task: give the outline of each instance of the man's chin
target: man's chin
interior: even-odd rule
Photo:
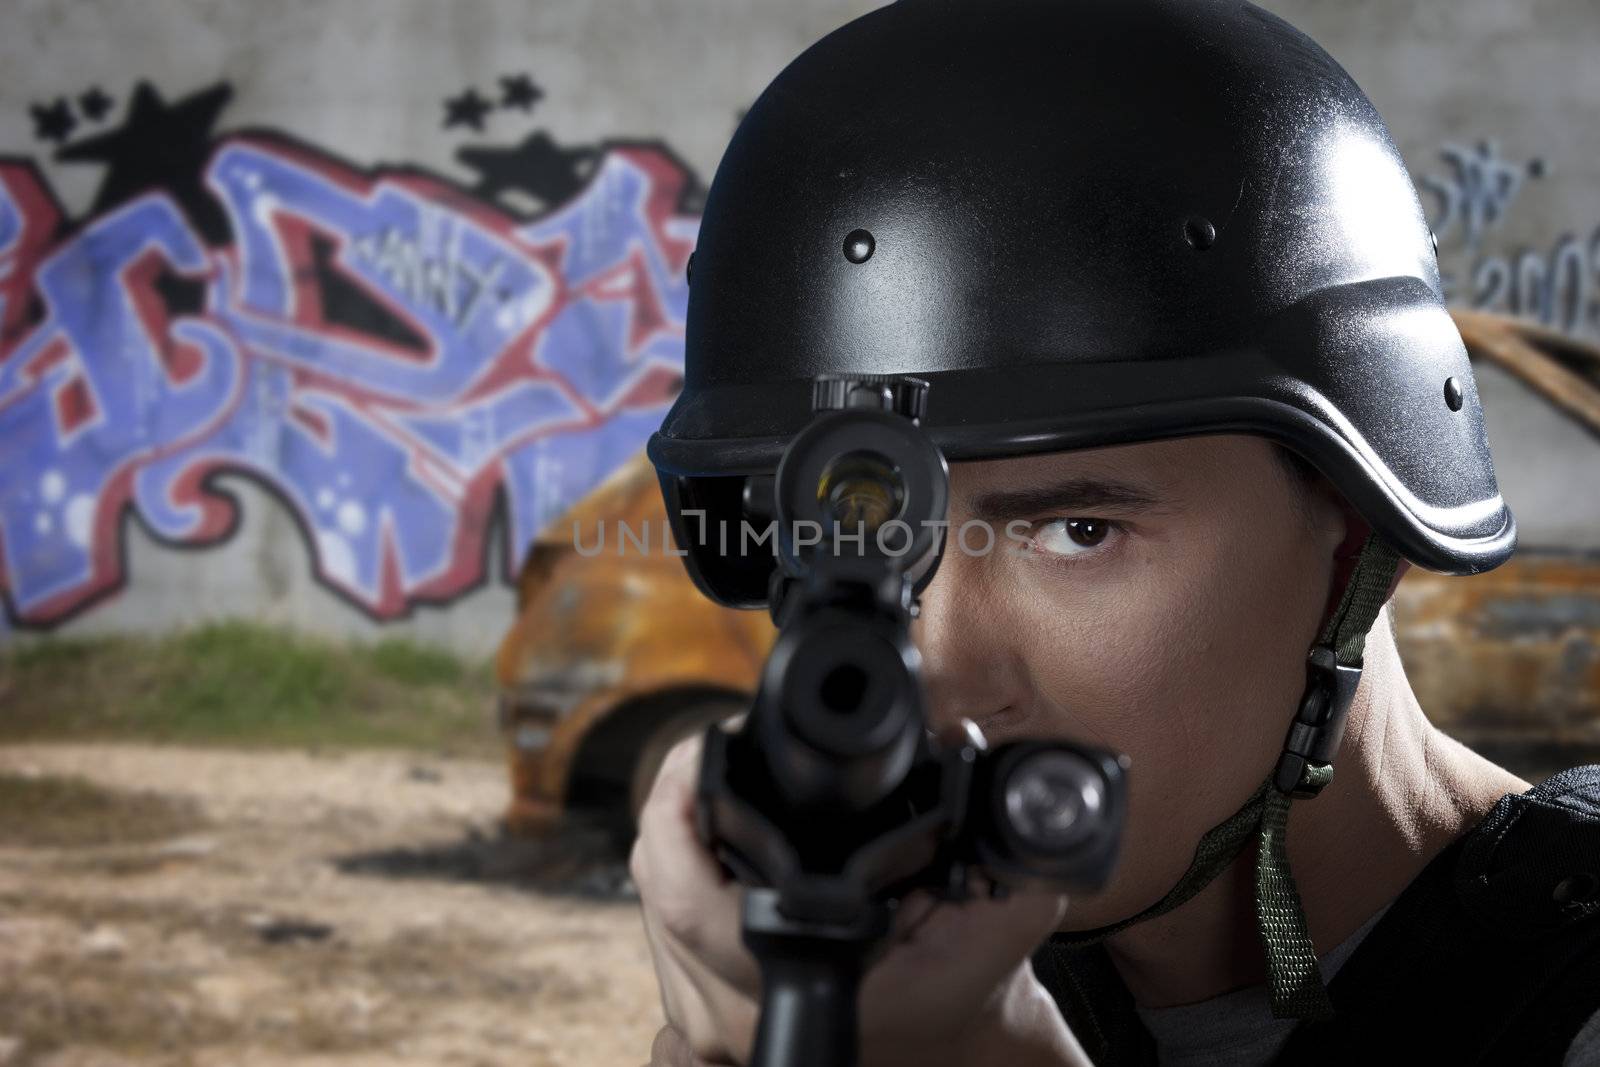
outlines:
[[[1119,867],[1101,890],[1092,893],[1069,894],[1068,906],[1056,930],[1061,933],[1081,933],[1116,924],[1152,906],[1171,886],[1153,885],[1147,872],[1137,881],[1128,878],[1133,872]],[[1174,884],[1179,875],[1175,873],[1172,877]]]

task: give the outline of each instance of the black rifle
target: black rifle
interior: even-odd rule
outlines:
[[[821,376],[814,382],[813,419],[790,443],[774,477],[750,479],[744,494],[749,513],[777,519],[778,567],[772,578],[770,605],[780,633],[767,661],[753,708],[736,733],[714,726],[707,731],[697,795],[699,836],[744,885],[742,937],[761,967],[762,1001],[753,1059],[755,1067],[852,1067],[858,1056],[858,995],[861,976],[887,945],[894,909],[905,894],[922,887],[951,902],[969,898],[980,875],[994,895],[1028,882],[1076,890],[1102,886],[1115,860],[1125,803],[1124,766],[1113,753],[1067,743],[1022,741],[990,749],[970,720],[951,738],[934,738],[927,729],[917,652],[909,635],[919,593],[933,577],[943,550],[948,471],[943,455],[919,427],[929,387],[913,377]]]

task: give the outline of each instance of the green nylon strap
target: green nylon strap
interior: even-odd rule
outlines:
[[[1273,1017],[1282,1018],[1324,1019],[1333,1017],[1332,1006],[1321,975],[1319,961],[1308,930],[1301,901],[1291,873],[1286,848],[1287,821],[1293,798],[1269,787],[1258,833],[1255,909],[1257,929],[1263,945],[1268,970]],[[1309,766],[1303,779],[1312,779],[1307,784],[1320,787],[1333,779],[1332,765]]]
[[[1143,921],[1163,915],[1186,903],[1231,865],[1252,837],[1256,842],[1256,921],[1266,958],[1274,1017],[1286,1018],[1327,1018],[1332,1010],[1290,868],[1286,848],[1287,821],[1293,798],[1276,790],[1272,774],[1234,814],[1202,836],[1187,871],[1163,898],[1130,918],[1096,929],[1053,935],[1052,942],[1072,946],[1091,945]],[[1400,557],[1374,534],[1367,539],[1339,602],[1318,642],[1333,648],[1339,665],[1360,667],[1367,635],[1386,599]],[[1332,764],[1307,766],[1299,785],[1316,791],[1332,780]]]
[[[1294,797],[1271,788],[1262,812],[1257,850],[1256,920],[1267,963],[1273,1015],[1280,1018],[1322,1019],[1332,1017],[1333,1011],[1289,864],[1286,841],[1288,817]],[[1394,549],[1374,534],[1367,538],[1337,606],[1323,630],[1319,644],[1333,648],[1338,665],[1358,668],[1362,665],[1366,637],[1386,600],[1400,559]],[[1315,793],[1332,781],[1333,767],[1329,764],[1307,766],[1298,785]]]
[[[1356,668],[1362,665],[1366,637],[1388,597],[1400,557],[1394,548],[1373,534],[1366,540],[1337,607],[1324,628],[1320,643],[1334,648],[1337,660],[1342,665]]]

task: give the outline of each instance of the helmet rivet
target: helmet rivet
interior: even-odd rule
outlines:
[[[1452,376],[1444,382],[1444,396],[1447,406],[1453,411],[1459,411],[1463,403],[1463,392],[1459,379]]]
[[[843,248],[845,257],[851,262],[858,264],[863,263],[873,255],[875,248],[875,240],[872,234],[866,229],[857,229],[850,232],[845,238]]]
[[[1187,219],[1184,224],[1184,235],[1187,242],[1198,251],[1208,250],[1214,243],[1216,238],[1216,228],[1208,219],[1197,215]]]

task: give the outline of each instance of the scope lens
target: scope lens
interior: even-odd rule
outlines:
[[[818,484],[818,501],[829,519],[848,533],[863,527],[867,534],[875,534],[879,527],[898,516],[904,507],[906,491],[898,470],[883,456],[869,452],[852,452],[836,458],[824,470]]]
[[[867,693],[870,680],[866,672],[854,663],[843,663],[833,668],[823,677],[819,695],[823,706],[836,714],[846,715],[856,712],[860,707]]]

